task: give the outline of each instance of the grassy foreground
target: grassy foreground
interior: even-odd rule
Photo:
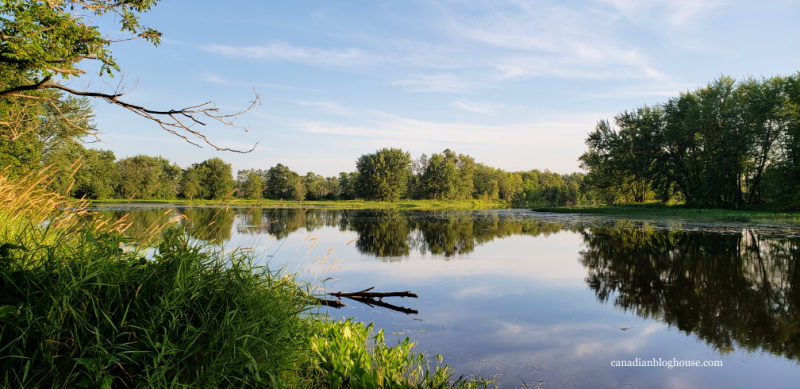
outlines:
[[[171,229],[169,223],[154,227],[155,232],[167,228],[166,237],[149,243],[146,236],[134,240],[124,235],[125,222],[111,223],[95,217],[88,225],[80,211],[62,211],[63,199],[38,189],[40,183],[30,179],[15,181],[0,174],[0,319],[0,387],[13,388],[83,387],[116,388],[186,387],[231,388],[284,387],[410,388],[479,387],[488,383],[453,378],[451,369],[414,352],[408,339],[393,347],[384,345],[382,332],[372,333],[371,327],[351,321],[331,321],[316,315],[309,305],[309,286],[287,274],[278,274],[254,265],[248,256],[236,251],[225,254],[191,243],[183,230]]]
[[[91,200],[90,204],[94,205],[117,204],[162,204],[196,206],[260,206],[272,208],[322,208],[345,209],[405,209],[428,210],[461,209],[481,209],[504,208],[509,205],[503,201],[485,201],[477,199],[445,201],[437,200],[400,200],[392,202],[387,202],[360,200],[324,200],[312,201],[280,200],[256,200],[234,199],[212,200],[139,200],[109,199],[107,200]]]
[[[658,203],[652,204],[633,204],[613,206],[583,206],[535,208],[534,211],[561,213],[572,213],[632,217],[643,217],[674,218],[718,222],[768,222],[772,221],[800,223],[800,212],[789,212],[762,210],[740,210],[706,209],[689,208],[682,205],[666,205]]]

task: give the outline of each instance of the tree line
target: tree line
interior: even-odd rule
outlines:
[[[406,199],[460,200],[477,199],[488,201],[498,200],[520,205],[565,205],[589,200],[582,190],[583,174],[575,173],[565,175],[539,170],[509,172],[478,163],[470,156],[447,150],[413,159],[401,149],[385,148],[358,158],[355,171],[327,177],[311,172],[301,175],[281,163],[267,169],[239,170],[234,177],[232,165],[219,158],[211,158],[184,168],[161,156],[140,155],[117,159],[112,151],[86,148],[78,141],[66,136],[72,141],[59,140],[57,147],[50,148],[47,142],[29,143],[24,153],[16,152],[18,148],[0,145],[0,158],[24,162],[7,164],[8,168],[21,174],[28,167],[51,165],[52,174],[56,176],[51,189],[70,197],[91,199],[168,200],[172,199],[209,200],[237,197],[249,199],[324,200],[348,200],[359,199],[383,201]]]
[[[688,206],[738,208],[765,204],[790,209],[800,209],[800,89],[800,73],[787,77],[779,76],[761,80],[749,79],[739,82],[729,77],[721,77],[705,87],[683,93],[663,104],[643,107],[621,113],[614,117],[615,128],[608,120],[600,121],[585,141],[589,148],[580,158],[583,168],[589,171],[584,179],[587,190],[593,198],[606,202],[684,201]]]

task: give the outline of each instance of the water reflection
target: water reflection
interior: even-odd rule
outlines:
[[[693,334],[723,354],[733,351],[736,346],[752,351],[761,350],[796,360],[800,351],[800,292],[797,287],[800,275],[796,259],[800,253],[800,238],[766,237],[751,229],[744,229],[738,234],[711,234],[695,231],[657,229],[644,223],[636,225],[624,224],[612,227],[592,227],[582,232],[586,247],[579,259],[589,272],[585,280],[600,301],[612,301],[616,307],[648,319],[659,320],[688,334]]]
[[[413,304],[425,321],[410,323],[432,333],[429,343],[446,342],[441,351],[462,347],[462,353],[488,353],[498,360],[574,361],[578,357],[581,366],[629,356],[635,357],[659,340],[650,355],[661,356],[676,340],[665,335],[653,336],[663,324],[693,336],[723,355],[740,348],[749,352],[760,350],[797,362],[800,358],[800,294],[798,290],[800,239],[789,234],[765,234],[763,229],[716,226],[714,230],[675,223],[670,226],[595,218],[545,217],[528,212],[509,210],[428,212],[407,211],[178,207],[168,213],[165,209],[109,210],[116,217],[126,216],[133,224],[129,232],[136,233],[181,214],[188,218],[182,222],[196,239],[220,243],[245,235],[249,239],[262,235],[281,240],[309,232],[350,239],[357,237],[356,245],[349,245],[351,265],[338,276],[352,283],[339,290],[359,290],[380,279],[387,291],[412,289],[422,297]],[[627,320],[647,321],[642,330],[619,331],[638,324]],[[368,316],[361,319],[393,325],[391,320]],[[613,305],[613,319],[596,300]],[[568,272],[570,283],[553,281]],[[630,373],[601,371],[619,378]],[[590,350],[602,350],[602,357],[592,357]],[[461,329],[461,323],[472,323]]]
[[[494,211],[453,211],[431,212],[388,210],[267,209],[259,208],[194,207],[178,207],[169,211],[159,208],[144,208],[133,210],[102,210],[116,218],[126,217],[133,223],[128,232],[130,236],[138,236],[152,226],[161,224],[178,215],[186,215],[186,220],[180,222],[194,238],[207,242],[223,243],[231,239],[233,228],[240,234],[267,234],[278,240],[284,239],[301,228],[310,232],[323,227],[337,227],[342,231],[353,231],[358,233],[357,247],[360,253],[368,254],[387,261],[391,258],[409,256],[414,249],[420,253],[448,258],[473,252],[477,246],[501,238],[516,235],[546,236],[568,228],[564,223],[531,219],[511,213],[505,214]]]

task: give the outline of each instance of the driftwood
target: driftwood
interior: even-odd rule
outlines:
[[[401,292],[369,292],[375,287],[371,287],[358,292],[333,292],[327,294],[339,298],[344,297],[367,305],[371,307],[377,306],[400,312],[407,314],[418,314],[419,312],[415,310],[387,303],[382,301],[382,297],[405,297],[418,298],[418,295],[409,291]],[[340,300],[333,300],[317,299],[317,303],[321,305],[331,306],[337,308],[345,306]]]

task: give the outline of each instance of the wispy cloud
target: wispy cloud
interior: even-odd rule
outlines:
[[[310,106],[318,108],[326,112],[342,116],[350,116],[355,115],[355,111],[353,109],[345,107],[337,103],[328,101],[295,101],[295,103],[306,106]]]
[[[302,87],[261,82],[254,82],[250,80],[243,81],[239,80],[235,80],[221,76],[216,73],[208,71],[203,71],[199,72],[194,72],[194,76],[198,79],[208,83],[225,86],[243,87],[250,88],[257,88],[282,89],[291,90],[314,91],[321,91],[318,89],[307,87]]]
[[[648,1],[630,0],[600,0],[613,6],[629,21],[635,24],[652,28],[660,28],[666,22],[670,27],[685,28],[692,27],[697,20],[707,15],[712,11],[725,5],[725,1],[713,0],[652,0]]]
[[[649,83],[642,85],[629,85],[610,89],[602,93],[591,93],[586,96],[597,98],[612,99],[651,98],[649,97],[663,98],[662,104],[670,98],[679,96],[681,92],[697,89],[698,85],[683,83],[666,82],[664,83]]]
[[[380,57],[368,54],[356,48],[340,49],[327,49],[300,47],[281,42],[258,46],[209,45],[203,48],[207,51],[227,56],[260,60],[278,60],[303,63],[316,65],[353,66],[367,65],[381,61]]]
[[[452,103],[454,107],[471,112],[485,114],[491,114],[496,112],[501,109],[505,108],[505,105],[499,103],[495,103],[487,101],[482,101],[478,102],[466,100],[459,100]]]
[[[211,72],[206,71],[199,74],[200,78],[205,82],[221,85],[233,85],[229,80],[227,80],[220,76]]]
[[[473,9],[465,9],[459,1],[451,7],[444,7],[443,24],[451,36],[482,46],[475,49],[493,54],[469,60],[467,64],[494,68],[502,74],[501,79],[548,76],[603,79],[610,78],[658,78],[664,76],[650,64],[646,54],[634,46],[619,44],[624,41],[617,23],[619,16],[605,8],[599,7],[578,9],[561,3],[513,1],[495,1],[484,6],[473,4]]]
[[[461,75],[454,72],[437,72],[439,73],[417,74],[413,75],[408,78],[391,82],[392,85],[400,86],[411,92],[432,92],[459,93],[482,86],[473,79],[466,78]]]

